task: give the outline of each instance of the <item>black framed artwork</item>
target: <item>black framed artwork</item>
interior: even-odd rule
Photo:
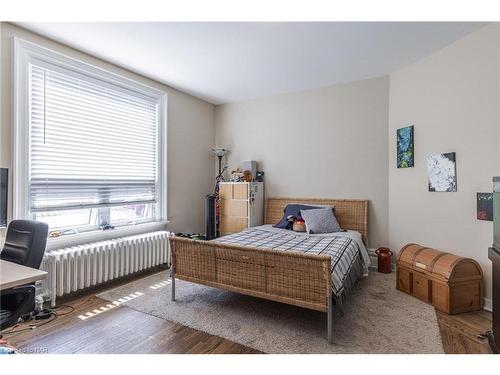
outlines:
[[[493,193],[483,193],[477,192],[477,219],[487,221],[493,221]]]
[[[7,224],[7,209],[8,189],[8,168],[0,168],[0,227],[5,227]]]

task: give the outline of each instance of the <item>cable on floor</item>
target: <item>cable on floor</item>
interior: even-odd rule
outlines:
[[[16,330],[16,328],[20,325],[18,324],[17,324],[8,331],[2,331],[1,334],[2,336],[9,335],[17,334],[23,332],[36,329],[37,328],[54,321],[57,318],[57,314],[55,312],[51,312],[52,317],[45,321],[39,324],[30,324],[27,328],[19,329],[21,330]]]
[[[51,322],[52,322],[60,316],[64,316],[72,313],[76,309],[72,306],[68,305],[59,305],[49,309],[44,309],[43,311],[49,314],[49,319],[39,324],[32,324],[27,327],[20,330],[16,330],[17,327],[19,327],[19,324],[14,325],[9,331],[5,331],[0,332],[0,336],[11,335],[35,329]],[[58,312],[62,309],[70,311]],[[37,320],[35,315],[31,320]]]
[[[62,316],[70,314],[75,311],[75,308],[73,306],[67,305],[59,305],[52,308],[58,316]],[[57,311],[60,309],[69,309],[69,311],[61,313]]]

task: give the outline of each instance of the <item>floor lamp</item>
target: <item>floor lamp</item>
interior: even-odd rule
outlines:
[[[218,172],[214,189],[214,193],[206,196],[205,219],[206,239],[210,240],[219,236],[220,234],[220,207],[219,186],[219,182],[224,180],[222,176],[227,167],[228,166],[222,167],[222,159],[228,152],[228,150],[223,148],[215,148],[211,150],[218,157]]]

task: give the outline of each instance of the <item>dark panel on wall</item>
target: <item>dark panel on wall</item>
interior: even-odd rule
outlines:
[[[0,227],[6,226],[7,222],[7,208],[8,188],[8,168],[0,168]]]

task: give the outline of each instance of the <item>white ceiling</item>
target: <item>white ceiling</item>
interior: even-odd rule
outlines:
[[[385,75],[416,61],[484,25],[484,23],[404,23],[376,22],[343,23],[339,22],[313,23],[188,23],[174,22],[142,23],[127,22],[123,23],[18,23],[23,27],[31,30],[216,104],[238,101],[281,93],[291,92]]]

